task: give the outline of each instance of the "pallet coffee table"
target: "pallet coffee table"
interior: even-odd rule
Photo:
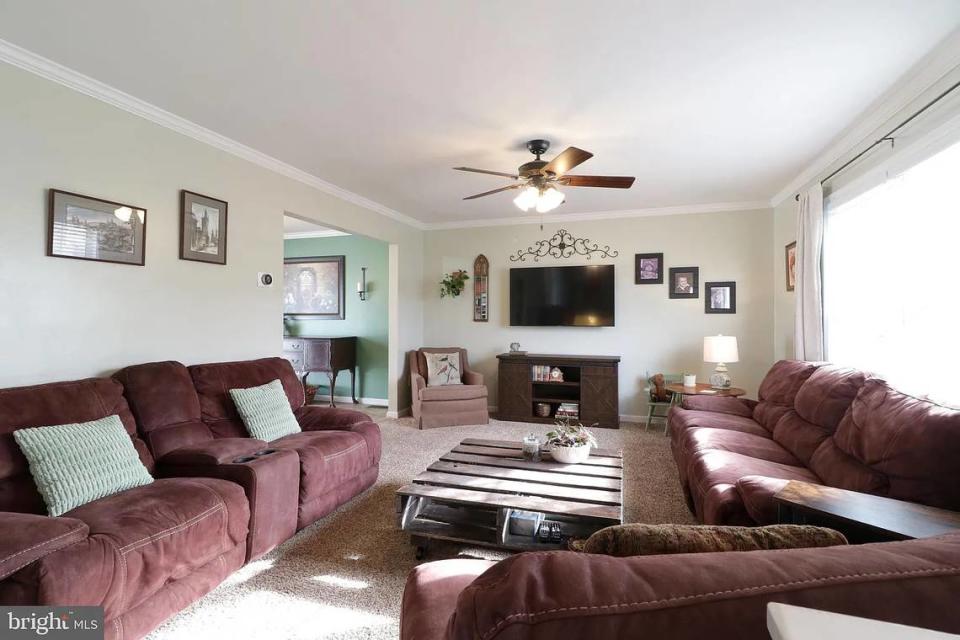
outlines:
[[[622,453],[616,450],[594,449],[586,463],[569,465],[554,462],[544,449],[539,462],[523,460],[521,442],[476,439],[466,439],[397,491],[398,527],[411,534],[411,541],[417,548],[417,558],[422,558],[432,538],[511,550],[544,550],[565,548],[569,538],[585,538],[601,528],[622,523]],[[563,541],[540,542],[535,535],[517,535],[511,532],[511,522],[518,518],[541,518],[548,522],[559,523]]]

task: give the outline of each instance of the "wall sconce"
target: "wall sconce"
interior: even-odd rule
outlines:
[[[367,298],[367,294],[366,273],[367,267],[361,267],[362,275],[362,281],[357,283],[357,292],[361,301],[365,301]]]

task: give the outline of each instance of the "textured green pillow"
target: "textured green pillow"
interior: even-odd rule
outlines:
[[[91,422],[20,429],[14,432],[14,438],[28,461],[30,472],[51,516],[58,516],[84,504],[135,487],[153,483],[153,478],[141,461],[135,448],[119,417],[113,415]]]
[[[251,437],[269,442],[290,434],[302,432],[291,408],[281,382],[278,378],[262,386],[240,389],[231,389],[230,394]]]

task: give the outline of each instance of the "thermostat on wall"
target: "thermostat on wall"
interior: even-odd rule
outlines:
[[[272,287],[274,280],[273,274],[262,272],[258,272],[258,287]]]

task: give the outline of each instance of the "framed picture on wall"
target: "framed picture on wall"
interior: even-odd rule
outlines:
[[[736,282],[730,281],[726,282],[709,282],[705,283],[705,313],[712,314],[736,314]]]
[[[786,290],[789,292],[795,290],[796,276],[796,254],[797,242],[795,241],[785,246],[785,262],[786,284]]]
[[[295,258],[284,259],[284,315],[336,320],[345,318],[345,255]]]
[[[48,256],[144,266],[145,262],[145,242],[147,211],[141,207],[53,189],[49,189],[47,252]]]
[[[674,299],[695,299],[699,297],[699,267],[675,267],[669,269],[669,298]]]
[[[180,259],[223,265],[226,265],[227,235],[227,202],[182,189],[181,194],[180,232]]]
[[[664,280],[663,267],[663,253],[645,253],[643,254],[635,254],[635,284],[662,284]]]

